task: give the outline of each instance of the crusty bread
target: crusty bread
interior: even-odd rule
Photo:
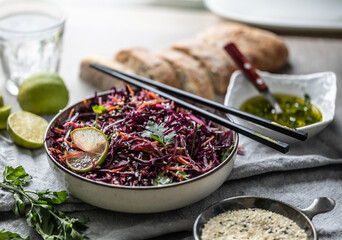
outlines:
[[[171,47],[176,50],[181,51],[191,56],[200,61],[208,73],[217,93],[224,94],[229,84],[230,77],[233,72],[238,69],[236,65],[228,54],[223,48],[228,42],[234,42],[242,52],[257,69],[268,71],[273,71],[279,68],[285,64],[288,58],[288,51],[286,46],[282,39],[270,32],[246,26],[246,25],[235,23],[224,23],[210,28],[199,34],[197,38],[178,42]]]
[[[190,56],[182,52],[171,49],[166,49],[157,53],[159,56],[169,62],[172,66],[177,74],[177,78],[181,81],[181,88],[185,90],[203,97],[210,99],[214,99],[214,92],[213,88],[212,83],[209,78],[207,72],[201,67],[201,63],[196,60]]]
[[[145,49],[136,47],[137,48],[133,48],[122,50],[115,55],[115,60],[118,61],[131,69],[137,74],[144,77],[155,80],[162,83],[170,85],[174,87],[180,88],[181,85],[179,80],[177,79],[176,74],[173,69],[167,61],[165,61],[156,55],[150,52]]]
[[[202,67],[207,70],[208,75],[210,78],[216,92],[220,94],[224,94],[228,86],[231,75],[237,68],[232,60],[224,51],[197,39],[193,39],[191,40],[183,41],[173,45],[172,48],[176,50],[181,51],[191,56],[196,59],[202,63]]]
[[[228,42],[234,42],[242,52],[256,68],[266,71],[274,71],[280,68],[287,62],[289,53],[285,42],[278,36],[271,32],[247,26],[242,24],[225,22],[227,23],[222,23],[207,29],[198,35],[198,39],[219,49],[222,49]]]
[[[89,63],[94,60],[122,71],[126,71],[140,75],[176,87],[181,88],[185,90],[210,99],[214,99],[213,86],[218,95],[222,96],[226,91],[231,75],[238,68],[223,48],[228,42],[234,42],[251,63],[258,69],[266,71],[275,71],[284,65],[287,61],[289,53],[285,43],[280,37],[270,32],[248,26],[238,23],[225,22],[209,28],[205,30],[192,39],[176,43],[168,49],[156,53],[152,53],[142,48],[132,48],[120,51],[116,56],[114,62],[109,61],[98,57],[83,60],[81,66],[81,77],[90,82],[94,83],[101,89],[105,89],[112,85],[110,80],[105,80],[111,78],[99,72],[89,68]],[[117,84],[122,83],[117,80]]]
[[[82,59],[80,67],[80,77],[85,81],[90,83],[95,86],[100,90],[107,90],[111,88],[112,87],[116,87],[120,88],[126,84],[122,81],[110,76],[88,66],[92,63],[96,63],[118,70],[130,73],[133,73],[129,68],[125,66],[118,62],[112,61],[100,56],[89,56]]]

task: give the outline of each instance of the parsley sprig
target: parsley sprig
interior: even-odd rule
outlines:
[[[49,190],[35,192],[24,190],[24,187],[30,182],[32,178],[29,174],[25,172],[24,168],[21,166],[14,168],[10,166],[6,166],[3,175],[3,183],[0,183],[0,188],[13,192],[13,196],[15,203],[12,209],[16,216],[25,216],[27,220],[28,225],[36,230],[37,233],[42,236],[43,239],[48,240],[82,240],[87,238],[82,234],[87,228],[86,223],[74,218],[69,218],[62,212],[56,209],[53,205],[57,205],[66,201],[68,195],[66,191],[52,192]],[[0,234],[4,234],[4,232],[0,232]]]
[[[19,235],[20,234],[9,232],[11,231],[5,231],[5,229],[1,229],[3,230],[0,230],[0,239],[3,240],[29,240],[30,238],[31,237],[23,238]]]
[[[148,137],[153,139],[159,142],[164,146],[165,146],[174,142],[174,139],[176,135],[176,132],[174,131],[169,132],[166,136],[165,133],[167,130],[162,123],[159,125],[156,123],[152,121],[148,121],[147,125],[146,130],[143,131],[142,136],[143,137]]]

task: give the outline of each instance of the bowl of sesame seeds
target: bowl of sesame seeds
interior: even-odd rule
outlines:
[[[315,199],[311,205],[305,209],[299,209],[286,203],[276,200],[268,198],[249,196],[241,196],[223,200],[208,208],[198,216],[194,224],[193,231],[195,240],[219,240],[242,239],[246,240],[251,239],[265,240],[270,239],[295,240],[317,240],[318,238],[315,228],[311,220],[315,215],[330,211],[335,207],[335,200],[324,197]]]

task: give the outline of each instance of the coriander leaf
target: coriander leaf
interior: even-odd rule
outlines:
[[[166,145],[174,142],[174,138],[176,135],[175,131],[172,131],[166,135],[165,136],[166,129],[163,124],[158,125],[158,124],[152,121],[148,121],[147,125],[146,130],[143,131],[142,136],[142,137],[146,137],[151,138],[159,142],[163,145],[165,146]]]
[[[158,125],[158,124],[152,121],[148,121],[147,125],[146,130],[143,131],[142,135],[143,137],[147,137],[152,138],[153,136],[160,139],[163,139],[164,135],[164,133],[166,130],[163,124]]]
[[[159,172],[157,178],[156,177],[153,181],[154,186],[156,186],[170,184],[172,181],[170,177],[163,175],[163,173],[161,172]]]
[[[94,113],[98,114],[102,114],[107,112],[107,111],[106,107],[105,107],[101,105],[94,105],[92,108],[92,109],[94,112]]]
[[[21,166],[14,168],[10,166],[6,166],[4,171],[3,173],[3,177],[4,183],[6,182],[10,183],[14,185],[25,185],[30,182],[30,181],[32,178],[29,174],[25,172],[24,168]]]
[[[5,231],[5,229],[1,229],[3,230],[0,230],[0,239],[3,240],[29,240],[30,238],[31,237],[23,238],[19,235],[20,234],[9,232],[11,231]]]
[[[41,203],[56,204],[60,204],[66,201],[68,196],[68,194],[66,191],[54,192],[50,192],[50,190],[48,189],[44,192],[37,192],[38,197],[39,195],[38,201]]]
[[[153,136],[152,134],[151,138],[159,142],[163,145],[164,145],[164,144],[163,140],[156,136]]]
[[[176,132],[175,131],[171,131],[171,132],[167,134],[164,138],[165,144],[166,145],[173,143],[174,143],[175,139],[173,138],[176,136]]]

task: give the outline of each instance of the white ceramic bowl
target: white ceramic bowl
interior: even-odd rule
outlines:
[[[53,172],[66,187],[72,195],[89,204],[102,208],[115,211],[133,213],[147,213],[167,211],[183,207],[189,205],[202,199],[209,195],[213,192],[225,181],[232,170],[237,151],[238,141],[238,135],[233,131],[233,135],[235,142],[234,147],[230,155],[217,167],[204,174],[186,181],[162,186],[134,187],[113,185],[92,180],[83,177],[64,167],[53,158],[48,150],[49,140],[46,141],[44,145],[50,166]],[[55,126],[57,121],[66,119],[72,107],[77,111],[79,106],[83,104],[82,101],[58,113],[50,123],[44,137],[48,136],[51,126]],[[97,95],[100,96],[106,95],[110,92],[105,92]]]
[[[326,72],[303,75],[296,75],[274,74],[259,71],[260,76],[264,79],[269,88],[272,93],[281,93],[295,95],[303,98],[305,93],[311,97],[311,101],[321,112],[323,118],[321,122],[298,128],[303,131],[308,132],[308,138],[312,137],[324,129],[334,118],[336,93],[336,75],[332,72]],[[248,80],[241,71],[238,70],[233,73],[225,98],[225,105],[236,108],[240,108],[245,101],[260,94]],[[284,142],[291,143],[297,142],[298,140],[287,136],[250,122],[234,117],[233,116],[234,121],[260,132],[270,137]]]

